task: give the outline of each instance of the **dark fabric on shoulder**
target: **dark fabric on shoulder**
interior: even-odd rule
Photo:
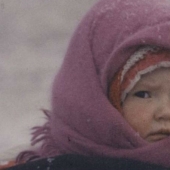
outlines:
[[[170,169],[170,168],[166,168],[161,166],[145,163],[133,160],[125,159],[118,159],[102,157],[89,157],[78,155],[66,155],[62,156],[52,157],[22,164],[14,167],[8,168],[8,170],[166,170]]]

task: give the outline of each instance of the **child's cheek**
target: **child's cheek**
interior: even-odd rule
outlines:
[[[126,100],[123,105],[123,116],[125,119],[131,126],[134,130],[140,134],[140,136],[144,138],[149,130],[150,124],[152,122],[151,113],[152,112],[151,109],[150,104],[152,104],[148,101],[143,100],[139,99],[132,99],[130,98]]]

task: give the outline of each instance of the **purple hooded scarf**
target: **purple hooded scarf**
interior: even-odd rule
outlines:
[[[33,143],[39,142],[43,142],[42,146],[34,152],[26,152],[20,155],[18,159],[23,159],[30,154],[37,155],[41,158],[46,157],[66,154],[97,155],[107,156],[115,158],[127,158],[166,166],[170,167],[170,138],[150,144],[143,140],[138,133],[134,131],[118,111],[113,107],[108,98],[108,87],[115,73],[125,62],[139,47],[147,45],[163,47],[170,49],[170,0],[100,0],[87,14],[79,25],[74,34],[69,45],[64,61],[59,72],[55,78],[52,91],[52,108],[49,114],[49,120],[43,127],[39,128],[34,132]]]

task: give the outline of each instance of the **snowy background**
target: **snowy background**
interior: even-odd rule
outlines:
[[[30,132],[30,128],[34,126],[43,124],[44,120],[44,116],[41,111],[40,108],[50,109],[50,90],[53,78],[60,66],[71,35],[73,31],[85,13],[97,0],[0,0],[0,161],[12,158],[21,150],[29,148]]]

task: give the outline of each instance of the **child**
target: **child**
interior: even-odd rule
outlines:
[[[89,166],[93,169],[98,169],[94,166],[100,165],[105,167],[111,164],[112,169],[128,169],[128,165],[133,169],[139,169],[139,164],[144,169],[150,168],[154,169],[166,167],[170,167],[170,105],[170,42],[170,0],[100,0],[87,14],[75,32],[71,41],[62,66],[54,81],[52,92],[52,108],[50,113],[46,113],[49,119],[47,123],[42,127],[36,129],[32,142],[34,144],[40,141],[43,142],[42,146],[35,151],[22,152],[17,159],[21,161],[53,157],[60,162],[62,159],[65,165],[75,165],[77,169],[84,169],[80,166]],[[74,154],[82,155],[83,163],[79,166],[73,161],[69,164],[68,157],[63,160],[60,155],[66,155],[73,154],[71,158],[81,162],[81,156],[76,157]],[[34,162],[28,164],[39,166],[43,162]],[[100,163],[105,161],[104,165]]]
[[[150,47],[144,48],[139,50],[127,60],[126,64],[123,67],[117,74],[114,78],[113,82],[111,83],[109,95],[110,95],[110,99],[113,104],[122,114],[125,119],[131,126],[135,131],[139,133],[140,137],[141,137],[148,142],[155,142],[167,138],[170,134],[170,85],[170,51],[163,49],[155,49]]]

